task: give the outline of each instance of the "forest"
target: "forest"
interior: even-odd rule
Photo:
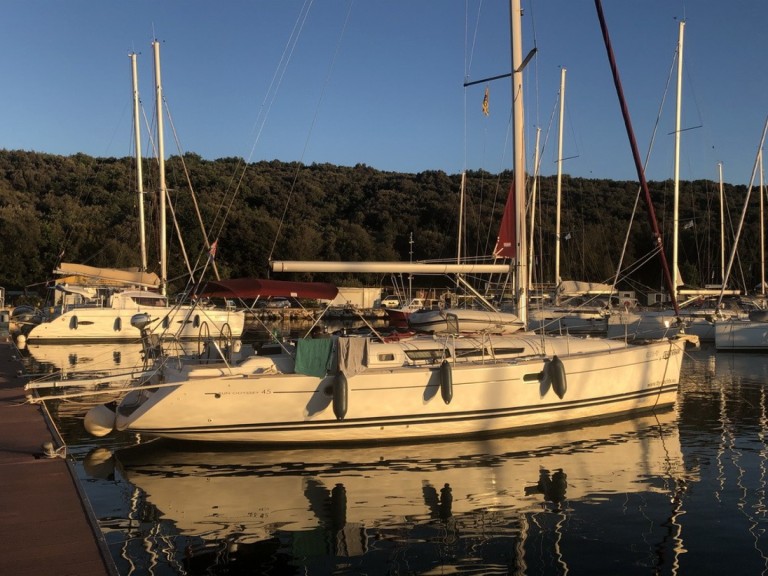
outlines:
[[[166,169],[169,204],[167,229],[169,278],[171,289],[182,290],[191,268],[199,271],[208,259],[208,245],[216,241],[215,265],[221,278],[270,277],[269,260],[420,261],[457,258],[462,176],[434,170],[411,174],[380,171],[362,164],[351,167],[266,161],[247,163],[241,158],[204,159],[193,153],[168,158]],[[60,261],[116,268],[139,267],[139,195],[134,158],[96,158],[81,154],[62,156],[26,151],[0,150],[0,285],[10,292],[43,297]],[[639,186],[636,182],[564,177],[562,181],[561,238],[561,278],[605,282],[613,278],[627,237],[622,269],[632,271],[620,281],[620,287],[641,292],[660,290],[663,278],[657,258],[639,267],[655,244],[642,199],[632,217]],[[707,180],[680,182],[679,268],[686,285],[696,287],[721,281],[720,183]],[[493,249],[513,173],[467,172],[461,253],[470,257],[489,255]],[[540,177],[535,205],[536,282],[554,282],[556,177]],[[729,285],[752,291],[760,282],[759,192],[752,193]],[[150,271],[159,272],[157,164],[145,159],[143,183]],[[648,182],[668,259],[672,245],[673,181]],[[728,259],[748,187],[724,184],[726,255]],[[298,274],[281,279],[332,281],[342,285],[391,286],[391,279],[378,276]]]

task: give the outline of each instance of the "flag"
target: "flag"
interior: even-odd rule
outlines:
[[[485,116],[489,116],[489,89],[490,88],[486,87],[483,100],[482,107],[482,111]]]
[[[210,259],[215,259],[217,250],[217,244],[218,240],[215,240],[211,245],[209,251],[209,255]]]

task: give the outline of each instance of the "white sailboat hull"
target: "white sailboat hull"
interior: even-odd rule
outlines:
[[[497,350],[519,348],[518,358],[455,361],[451,364],[452,398],[447,404],[441,393],[444,379],[439,364],[391,367],[373,367],[348,378],[348,409],[342,420],[334,415],[334,376],[322,378],[286,372],[290,369],[291,358],[256,357],[229,374],[222,368],[186,368],[179,374],[165,373],[165,384],[158,388],[133,391],[117,409],[116,428],[175,439],[267,443],[292,443],[367,442],[448,437],[540,428],[557,424],[593,420],[670,405],[676,400],[684,343],[669,340],[636,347],[604,340],[546,337],[547,352],[561,358],[568,383],[562,399],[551,382],[542,377],[547,360],[530,352],[542,343],[540,335],[503,336],[492,342]],[[381,345],[381,355],[372,344],[368,357],[387,357],[393,346],[408,346],[404,343]]]
[[[528,326],[530,330],[540,331],[551,334],[598,335],[605,335],[607,330],[607,313],[605,309],[583,308],[556,308],[539,308],[529,310],[529,319]]]
[[[715,335],[715,349],[720,350],[745,351],[768,351],[768,322],[739,319],[716,321],[714,325]]]
[[[194,339],[210,336],[217,337],[223,333],[238,338],[242,335],[246,318],[242,311],[218,309],[194,308],[188,306],[171,308],[139,306],[119,309],[107,307],[86,307],[72,309],[32,328],[26,337],[28,343],[95,342],[136,342],[140,340],[140,331],[131,324],[131,318],[138,313],[148,313],[154,319],[149,332],[169,338]]]
[[[674,311],[658,311],[616,312],[609,315],[607,322],[607,337],[625,339],[652,340],[672,337],[678,334],[680,330]]]

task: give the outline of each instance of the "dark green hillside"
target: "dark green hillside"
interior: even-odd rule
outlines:
[[[167,161],[167,179],[177,218],[191,264],[200,266],[206,255],[200,219],[212,240],[219,237],[217,261],[222,277],[269,276],[268,260],[409,260],[419,260],[456,257],[461,176],[434,171],[411,174],[384,172],[365,166],[302,165],[275,161],[246,165],[238,157],[207,161],[192,153]],[[109,267],[138,266],[138,206],[133,158],[93,158],[82,154],[66,157],[30,152],[1,150],[0,157],[0,285],[9,290],[32,289],[41,293],[59,260]],[[602,281],[610,278],[618,261],[637,192],[635,182],[563,178],[562,250],[561,277]],[[719,282],[720,259],[719,194],[717,183],[705,180],[681,183],[680,269],[688,285]],[[464,255],[488,254],[492,250],[512,173],[470,172],[467,178]],[[537,280],[551,283],[554,269],[555,177],[541,179],[537,204]],[[735,285],[752,287],[759,283],[758,196],[755,192],[733,276]],[[644,210],[634,219],[624,266],[643,259],[653,244]],[[651,189],[668,250],[671,246],[672,182],[651,182]],[[175,289],[182,288],[187,274],[174,227],[168,226],[170,274]],[[148,159],[145,166],[148,231],[156,230],[158,218],[153,199],[157,189],[156,165]],[[655,261],[633,273],[632,288],[660,288],[661,275]],[[732,225],[736,226],[746,192],[745,187],[724,186]],[[354,278],[332,276],[323,280],[378,285],[380,277]],[[150,269],[158,271],[157,233],[150,232]]]

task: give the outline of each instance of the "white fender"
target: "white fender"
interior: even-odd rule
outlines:
[[[102,437],[107,435],[114,429],[116,416],[114,403],[95,406],[86,413],[84,420],[84,426],[87,432],[96,437]]]

